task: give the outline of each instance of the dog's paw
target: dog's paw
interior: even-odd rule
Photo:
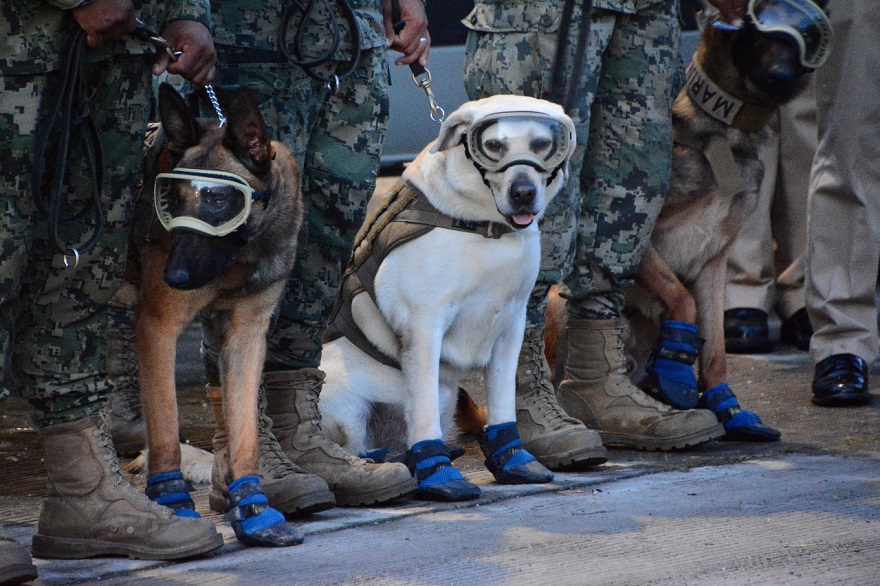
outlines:
[[[212,453],[188,444],[181,443],[181,470],[183,478],[197,485],[210,484],[214,457]],[[148,461],[149,450],[142,450],[139,455],[122,469],[127,473],[149,476]]]

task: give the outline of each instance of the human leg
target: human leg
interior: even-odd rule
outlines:
[[[322,430],[318,403],[324,376],[319,369],[323,337],[341,281],[342,273],[349,259],[355,236],[364,218],[367,202],[373,192],[388,119],[387,72],[384,50],[375,49],[362,52],[360,64],[333,94],[317,93],[314,98],[320,106],[310,134],[303,167],[303,193],[306,199],[306,213],[297,256],[279,311],[277,324],[270,335],[264,377],[268,413],[281,446],[293,462],[307,472],[320,476],[327,482],[339,505],[352,506],[375,504],[411,494],[417,488],[406,465],[396,463],[379,464],[349,455],[339,446],[328,439]]]
[[[780,118],[777,113],[770,121],[765,141],[759,146],[759,155],[764,164],[764,174],[758,190],[758,198],[754,209],[732,243],[728,258],[724,321],[726,351],[733,353],[761,353],[770,351],[772,347],[769,335],[768,316],[774,302],[774,246],[771,222],[771,208],[780,183]]]
[[[863,404],[871,399],[868,390],[868,368],[877,356],[877,308],[875,300],[878,262],[880,258],[880,210],[876,196],[880,188],[877,164],[879,145],[872,131],[873,121],[878,114],[877,79],[872,73],[880,64],[880,55],[871,49],[878,42],[872,32],[880,23],[880,7],[869,1],[858,1],[847,10],[832,11],[830,18],[835,32],[835,50],[826,64],[815,73],[819,142],[812,168],[809,199],[806,302],[810,320],[815,330],[810,347],[810,357],[816,368],[813,383],[813,403],[820,405]]]
[[[807,244],[807,216],[810,174],[818,140],[814,76],[809,76],[810,82],[804,92],[782,108],[780,116],[780,158],[786,162],[781,171],[779,188],[770,213],[776,247],[775,263],[776,269],[776,294],[775,307],[782,321],[780,337],[783,341],[803,350],[808,350],[812,329],[805,307],[805,259]]]
[[[574,268],[560,289],[569,309],[565,376],[558,390],[560,404],[569,413],[600,433],[606,443],[621,444],[643,449],[669,449],[706,441],[724,433],[709,411],[676,411],[648,397],[629,380],[623,346],[625,327],[621,318],[624,289],[631,285],[665,196],[671,168],[671,105],[675,89],[673,72],[678,62],[678,30],[674,7],[670,3],[654,5],[636,14],[614,14],[614,26],[602,55],[599,81],[591,112],[587,156],[581,172],[582,196]]]
[[[110,387],[105,371],[106,307],[121,282],[134,190],[138,180],[142,143],[149,101],[149,64],[145,59],[117,57],[113,63],[102,62],[87,67],[86,82],[94,91],[91,102],[104,151],[104,177],[101,204],[105,224],[95,247],[80,254],[77,262],[68,266],[46,236],[46,221],[33,204],[29,174],[3,178],[2,194],[14,212],[3,230],[16,228],[15,218],[26,218],[31,231],[17,235],[27,241],[13,261],[21,265],[17,331],[3,331],[4,346],[9,348],[14,335],[14,363],[23,394],[38,410],[37,419],[45,452],[49,488],[33,542],[36,556],[73,558],[122,553],[140,558],[172,559],[206,553],[223,544],[210,521],[174,518],[169,510],[148,501],[124,479],[116,462],[116,453],[97,413]],[[49,106],[46,98],[59,82],[53,75],[3,78],[2,111],[14,113],[2,119],[0,133],[11,136],[2,158],[19,162],[15,169],[31,169],[34,160],[34,120],[42,120]],[[74,140],[70,146],[69,172],[63,179],[62,192],[66,197],[62,218],[80,209],[92,194],[88,171],[83,167],[81,145]],[[60,231],[62,239],[72,247],[84,241],[94,228],[87,215],[82,221],[64,225]],[[28,97],[33,109],[13,107],[17,94]],[[111,530],[115,526],[131,527],[123,536]]]
[[[545,354],[544,328],[549,288],[571,270],[574,237],[577,227],[578,177],[586,146],[589,106],[595,92],[596,76],[594,71],[598,58],[591,58],[585,65],[577,108],[569,113],[575,121],[577,144],[569,169],[569,180],[566,187],[550,204],[541,224],[541,270],[527,307],[527,327],[518,362],[516,381],[517,426],[525,449],[531,453],[543,464],[553,470],[573,466],[593,466],[606,461],[605,451],[597,434],[566,414],[558,404]],[[514,15],[520,22],[519,30],[498,32],[492,15],[476,9],[471,15],[465,62],[465,86],[470,98],[475,99],[501,93],[547,98],[552,92],[552,72],[555,59],[558,29],[542,28],[527,15]],[[572,20],[576,25],[570,33],[570,50],[574,48],[582,19],[577,7]],[[594,32],[603,28],[595,16],[592,24]],[[572,77],[572,61],[567,60],[567,76]]]

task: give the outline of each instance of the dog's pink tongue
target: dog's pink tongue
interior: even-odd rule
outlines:
[[[532,222],[534,218],[534,214],[524,213],[519,214],[512,215],[512,219],[515,224],[519,226],[528,226]]]

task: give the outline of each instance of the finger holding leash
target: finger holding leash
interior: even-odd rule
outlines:
[[[170,73],[180,75],[197,86],[202,87],[212,82],[215,74],[216,53],[209,29],[201,23],[193,20],[173,20],[163,29],[162,34],[169,46],[174,48],[173,54],[177,55],[177,59],[172,59],[172,52],[166,51],[160,51],[153,69],[153,74],[158,75],[166,70]]]
[[[427,28],[427,17],[423,0],[384,0],[383,7],[385,18],[386,34],[389,40],[388,47],[404,54],[394,62],[397,66],[419,64],[422,68],[426,65],[430,49],[430,35]]]

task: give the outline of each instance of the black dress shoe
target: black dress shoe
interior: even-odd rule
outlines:
[[[868,364],[861,358],[852,354],[835,354],[824,359],[816,365],[812,388],[813,395],[812,404],[820,406],[850,406],[867,404],[872,399],[868,391]]]
[[[801,308],[791,316],[782,322],[780,334],[781,340],[801,350],[809,350],[810,341],[813,331],[807,312],[806,308]]]
[[[760,309],[750,308],[734,308],[724,311],[724,327],[726,351],[729,353],[746,354],[770,352],[773,348],[769,339],[768,314]]]

